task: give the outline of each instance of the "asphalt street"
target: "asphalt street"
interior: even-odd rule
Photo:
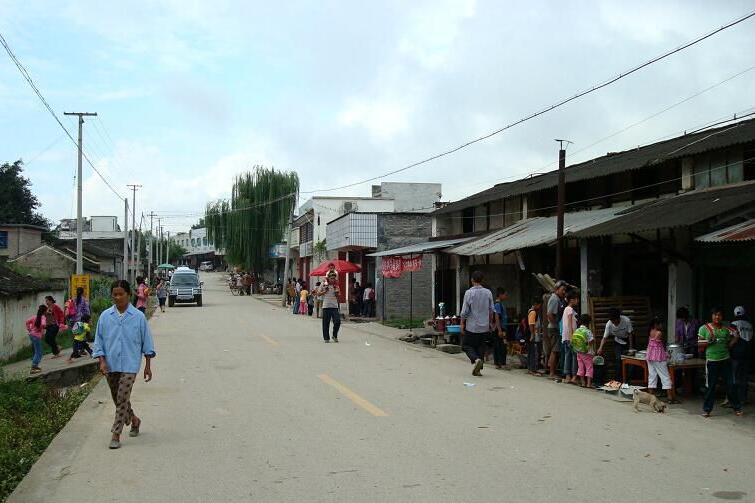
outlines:
[[[124,435],[121,450],[107,450],[114,410],[104,381],[100,383],[8,501],[15,502],[240,502],[505,501],[634,502],[651,499],[660,503],[755,499],[752,454],[755,450],[755,410],[740,420],[718,407],[707,421],[690,408],[672,407],[667,414],[634,413],[629,403],[614,402],[600,393],[528,376],[522,372],[485,369],[481,378],[471,377],[471,367],[462,357],[400,343],[389,336],[392,331],[370,325],[343,324],[339,343],[323,344],[319,320],[294,315],[259,299],[229,295],[219,274],[205,274],[205,306],[177,306],[151,320],[158,355],[153,363],[154,381],[136,383],[132,398],[134,410],[143,419],[142,434],[135,439]]]

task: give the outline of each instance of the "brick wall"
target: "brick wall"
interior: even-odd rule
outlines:
[[[390,214],[380,214],[377,223],[377,250],[382,251],[428,241],[431,234],[431,219],[430,215]],[[379,256],[376,261],[377,271],[376,297],[376,314],[378,318],[393,319],[397,318],[408,319],[410,311],[410,274],[405,272],[400,278],[383,278],[379,272],[382,266],[382,260]],[[424,255],[422,269],[411,274],[413,319],[426,319],[432,316],[432,271],[431,256]]]

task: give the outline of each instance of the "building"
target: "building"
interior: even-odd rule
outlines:
[[[117,239],[123,239],[123,232],[118,223],[118,218],[115,216],[93,216],[88,218],[83,218],[82,239],[86,241],[90,240]],[[58,238],[62,240],[72,240],[77,238],[77,219],[62,219],[56,230],[58,231]]]
[[[48,230],[43,227],[23,224],[0,224],[0,258],[11,259],[16,257],[40,246],[42,242],[42,233]]]
[[[193,268],[197,268],[203,261],[211,261],[216,269],[224,268],[225,264],[224,257],[225,253],[223,250],[216,248],[213,242],[208,237],[206,227],[192,229],[188,232],[178,233],[170,240],[188,251],[183,257],[181,261],[183,265],[187,265]]]
[[[75,248],[55,247],[44,243],[38,247],[8,261],[8,263],[16,265],[24,269],[33,270],[37,275],[54,280],[67,280],[76,273],[76,253]],[[100,274],[100,264],[96,259],[84,253],[82,262],[84,274]]]

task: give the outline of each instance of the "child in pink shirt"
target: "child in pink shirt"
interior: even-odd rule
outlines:
[[[35,316],[33,316],[26,320],[25,324],[33,349],[31,373],[34,374],[41,372],[39,365],[42,359],[42,339],[47,325],[46,314],[48,309],[46,305],[40,305]]]

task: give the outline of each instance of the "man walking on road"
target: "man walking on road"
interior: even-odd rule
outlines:
[[[326,280],[316,293],[317,297],[322,299],[322,329],[324,342],[329,343],[331,339],[330,334],[330,324],[332,319],[333,324],[332,341],[338,343],[338,333],[341,323],[338,297],[340,290],[338,283],[337,275],[335,271],[328,271]]]
[[[494,313],[492,292],[481,285],[483,278],[482,272],[478,270],[473,272],[471,277],[472,287],[465,292],[461,314],[461,326],[462,348],[469,358],[473,366],[473,376],[480,376],[483,367],[484,349],[485,342],[491,329],[491,317]]]

